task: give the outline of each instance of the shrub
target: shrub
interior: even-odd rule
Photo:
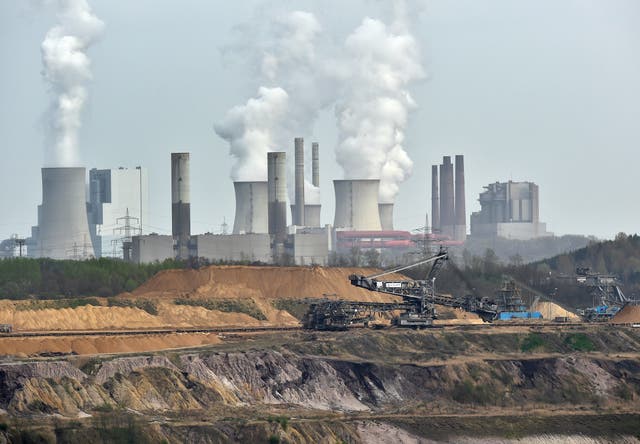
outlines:
[[[526,336],[523,340],[521,346],[521,352],[529,352],[537,348],[544,346],[545,342],[542,336],[538,334],[533,333]]]
[[[588,336],[583,333],[570,334],[572,335],[567,336],[564,342],[571,348],[576,351],[589,352],[594,350],[595,346]]]

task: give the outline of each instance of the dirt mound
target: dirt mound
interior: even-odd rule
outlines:
[[[162,271],[134,291],[134,297],[172,297],[225,298],[290,299],[317,298],[334,294],[343,299],[378,302],[395,300],[392,296],[369,291],[352,286],[347,277],[352,274],[371,275],[377,270],[366,268],[283,267],[221,266],[211,266],[200,270],[170,270]],[[398,274],[385,276],[385,279],[407,279]]]
[[[640,305],[627,304],[614,316],[611,322],[614,323],[640,323]]]
[[[539,301],[531,307],[531,311],[537,311],[541,313],[544,319],[551,320],[557,317],[566,317],[570,319],[579,319],[578,315],[569,311],[565,309],[559,305],[552,302],[544,301]]]
[[[101,336],[69,337],[3,338],[0,342],[0,355],[11,355],[32,356],[42,353],[75,353],[80,355],[89,354],[96,354],[142,352],[216,344],[221,342],[217,334],[191,333],[185,334],[148,335],[140,336]]]

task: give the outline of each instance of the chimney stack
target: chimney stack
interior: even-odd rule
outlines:
[[[432,222],[432,232],[439,232],[440,228],[440,207],[439,188],[438,169],[438,165],[432,165],[432,183],[431,187],[432,195],[431,216]]]
[[[175,254],[177,259],[183,260],[188,259],[189,255],[190,225],[190,188],[189,183],[190,179],[189,170],[190,153],[171,153],[171,173],[172,203],[172,233],[175,243]]]
[[[320,182],[319,175],[319,145],[317,142],[313,142],[312,145],[312,183],[314,187],[319,187],[319,180]]]
[[[454,187],[453,166],[450,156],[443,156],[443,162],[440,166],[440,229],[441,233],[448,236],[452,239],[454,238],[455,208],[454,201]]]
[[[268,232],[275,237],[277,243],[285,240],[287,228],[286,207],[287,190],[286,181],[286,152],[269,152],[267,155],[268,177]]]
[[[461,241],[466,241],[466,217],[465,194],[464,162],[464,155],[456,155],[455,158],[455,239]]]
[[[305,200],[304,195],[304,142],[303,138],[294,138],[295,150],[295,183],[295,210],[293,216],[293,225],[301,226],[305,226],[304,209]]]

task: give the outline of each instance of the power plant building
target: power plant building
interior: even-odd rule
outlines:
[[[149,220],[149,181],[147,168],[137,167],[133,169],[122,168],[114,169],[91,169],[89,173],[89,224],[97,257],[107,256],[116,257],[122,257],[121,239],[142,234],[144,224]]]
[[[485,191],[479,194],[481,210],[471,215],[471,237],[485,238],[498,237],[521,240],[525,240],[553,235],[546,231],[546,224],[539,221],[539,190],[537,185],[531,182],[516,182],[511,181],[502,183],[498,182],[485,186]]]
[[[42,203],[38,208],[38,225],[32,229],[32,237],[29,244],[29,256],[44,257],[55,259],[87,259],[95,256],[90,232],[87,211],[86,180],[86,169],[81,167],[62,167],[58,168],[42,168]]]

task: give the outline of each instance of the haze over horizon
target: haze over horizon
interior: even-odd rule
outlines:
[[[406,86],[417,106],[410,110],[402,143],[413,164],[413,174],[399,185],[395,214],[395,227],[408,230],[424,225],[424,213],[430,209],[430,165],[440,162],[443,155],[465,154],[467,216],[480,208],[477,199],[484,185],[497,181],[532,181],[540,185],[540,217],[555,234],[581,234],[612,238],[617,232],[638,233],[637,166],[640,162],[640,4],[631,0],[554,2],[550,0],[519,2],[496,0],[486,2],[437,0],[411,3],[411,32],[416,41],[425,76]],[[87,49],[93,78],[85,84],[88,94],[77,137],[82,164],[89,169],[145,166],[150,171],[151,221],[144,231],[171,232],[169,152],[191,151],[192,233],[219,231],[223,220],[233,223],[234,195],[230,176],[234,159],[229,154],[229,146],[212,128],[232,108],[255,96],[259,81],[243,51],[228,51],[248,41],[261,24],[295,10],[313,13],[321,25],[319,48],[340,47],[367,16],[387,24],[393,21],[391,10],[381,2],[291,1],[250,1],[222,6],[198,0],[117,2],[89,0],[93,13],[106,24],[101,37]],[[34,7],[35,2],[3,2],[0,6],[0,55],[4,69],[0,73],[0,139],[5,167],[0,178],[0,240],[16,233],[28,237],[41,201],[40,169],[44,164],[45,114],[51,97],[42,76],[41,45],[48,31],[57,24],[54,7]],[[301,133],[306,145],[318,140],[321,151],[322,223],[333,223],[333,179],[343,178],[335,156],[341,139],[333,107],[321,108],[308,133]]]

